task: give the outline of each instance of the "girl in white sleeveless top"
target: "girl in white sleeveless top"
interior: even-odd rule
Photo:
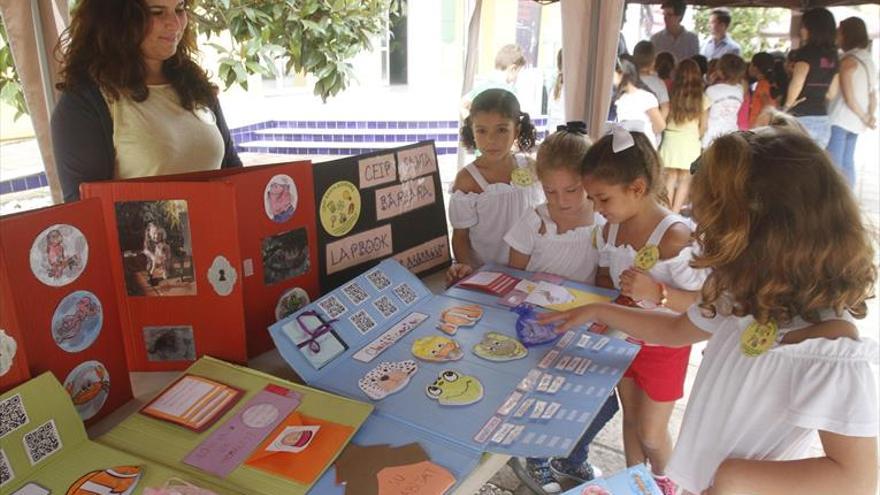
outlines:
[[[453,231],[452,246],[456,261],[446,274],[450,283],[465,276],[484,263],[508,264],[508,249],[502,238],[511,226],[527,211],[543,201],[543,194],[529,158],[511,152],[514,141],[523,152],[533,149],[535,142],[535,129],[526,113],[521,112],[515,94],[503,89],[489,89],[479,94],[472,103],[469,116],[461,130],[461,143],[470,149],[478,149],[482,155],[458,173],[452,187],[448,214]]]
[[[661,205],[666,199],[662,184],[662,166],[658,155],[644,134],[614,126],[611,134],[600,139],[587,153],[582,170],[586,189],[597,210],[608,222],[597,240],[599,251],[599,267],[597,285],[619,289],[624,300],[631,304],[667,312],[683,312],[692,304],[703,282],[703,275],[689,267],[691,231],[685,220]],[[665,494],[674,493],[674,485],[664,473],[673,445],[668,430],[668,422],[676,400],[682,397],[690,347],[674,348],[644,345],[618,386],[624,417],[623,429],[625,454],[628,466],[650,461],[652,472]]]
[[[559,332],[588,321],[599,321],[656,344],[679,346],[708,340],[667,473],[687,494],[718,493],[869,494],[877,491],[878,401],[874,369],[879,353],[875,341],[860,338],[851,320],[866,316],[866,298],[873,294],[876,275],[872,235],[862,220],[859,208],[841,174],[836,171],[827,154],[802,132],[781,128],[765,127],[718,137],[704,154],[693,180],[692,196],[700,252],[692,262],[711,271],[702,290],[702,300],[683,314],[660,314],[607,304],[588,305],[568,312],[549,315],[542,322],[557,321]],[[817,436],[823,447],[818,455],[813,448]],[[785,194],[779,194],[780,183],[785,185]]]

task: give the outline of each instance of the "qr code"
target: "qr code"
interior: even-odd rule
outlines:
[[[381,313],[383,317],[387,318],[389,317],[398,311],[398,308],[388,296],[383,296],[378,299],[374,300],[372,304],[376,307],[377,310]]]
[[[13,479],[14,479],[14,473],[9,462],[7,458],[4,450],[0,450],[0,486],[2,486]]]
[[[23,440],[26,452],[32,465],[34,465],[61,449],[62,445],[54,420],[50,420],[38,427],[34,430],[27,433],[23,436]]]
[[[376,323],[370,315],[365,310],[361,310],[348,317],[351,322],[357,329],[360,333],[365,334],[371,330],[376,326]]]
[[[360,285],[355,282],[353,282],[341,288],[343,292],[346,296],[353,304],[358,305],[369,298],[368,294],[366,292]]]
[[[329,318],[334,319],[343,314],[348,310],[337,297],[332,295],[318,302],[318,306],[322,309]]]
[[[383,271],[379,270],[375,270],[369,273],[368,273],[366,277],[375,288],[380,291],[386,288],[391,285],[391,281]]]
[[[398,298],[405,304],[409,305],[417,299],[417,295],[415,291],[406,283],[402,283],[393,289],[393,291]]]
[[[20,394],[16,394],[0,402],[0,439],[29,422],[27,414],[22,402]]]

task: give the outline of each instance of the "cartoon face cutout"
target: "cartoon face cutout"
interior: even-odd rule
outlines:
[[[483,337],[482,341],[474,346],[474,352],[477,356],[488,360],[501,362],[514,360],[524,358],[528,353],[527,349],[517,340],[506,335],[496,332],[487,332]]]
[[[414,356],[422,360],[434,362],[442,362],[460,360],[464,354],[458,342],[451,338],[443,336],[428,336],[417,339],[412,345],[411,349]]]
[[[294,215],[298,200],[298,195],[295,183],[291,177],[283,174],[272,176],[265,189],[264,203],[266,214],[273,222],[280,223],[287,221]]]
[[[88,244],[82,232],[74,226],[65,224],[55,224],[45,229],[35,238],[30,251],[30,264],[33,274],[44,284],[55,287],[63,286],[73,281],[84,271],[88,258]]]
[[[390,395],[403,389],[409,383],[410,379],[418,370],[417,362],[410,360],[398,362],[382,362],[375,368],[366,374],[358,383],[361,390],[369,397],[374,400],[380,400]]]
[[[448,308],[441,313],[441,321],[438,325],[438,329],[449,335],[455,335],[460,327],[465,326],[473,326],[483,315],[483,308],[478,305],[474,304],[472,305],[465,305]]]
[[[141,478],[143,472],[141,466],[117,466],[103,470],[90,472],[80,478],[69,487],[66,493],[69,495],[82,495],[98,493],[111,493],[119,495],[128,495],[134,492]]]
[[[480,381],[474,376],[465,375],[455,370],[444,370],[433,383],[426,388],[426,393],[429,398],[436,400],[442,405],[457,406],[463,406],[475,403],[482,399],[483,395],[483,387]]]
[[[660,256],[658,245],[647,244],[638,250],[634,261],[634,265],[641,270],[649,270],[655,266],[659,260]]]

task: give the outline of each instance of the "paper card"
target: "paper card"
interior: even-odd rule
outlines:
[[[77,479],[67,490],[67,495],[89,495],[96,494],[133,495],[144,473],[141,466],[122,465],[89,472]]]
[[[437,326],[438,329],[449,335],[455,335],[460,327],[472,327],[482,318],[484,311],[482,307],[477,304],[470,304],[450,307],[443,310],[440,315],[440,322]]]
[[[386,350],[417,327],[423,322],[428,319],[428,315],[421,313],[413,312],[396,324],[373,341],[354,354],[353,359],[363,362],[370,362],[377,356]]]
[[[32,244],[29,257],[31,270],[34,276],[44,284],[54,287],[59,287],[70,283],[77,279],[85,269],[88,262],[89,248],[87,239],[76,226],[64,224],[55,224],[44,229],[34,240]]]
[[[511,413],[515,408],[520,400],[523,396],[522,392],[514,391],[508,397],[505,401],[499,408],[496,412],[501,416],[505,416]]]
[[[483,443],[487,441],[495,430],[502,424],[504,420],[499,416],[493,416],[487,421],[475,436],[474,440],[479,443]]]
[[[217,420],[236,403],[242,394],[241,390],[229,386],[203,377],[187,374],[170,385],[156,398],[141,409],[141,413],[152,417],[170,422],[198,432],[205,430]]]
[[[406,360],[397,362],[383,362],[368,372],[359,380],[358,385],[361,390],[370,398],[374,400],[381,400],[390,395],[400,391],[408,385],[412,376],[418,371],[418,366],[416,362],[412,360]]]
[[[450,261],[449,246],[449,241],[448,236],[444,235],[394,255],[395,259],[411,272],[415,274],[419,274]]]
[[[328,321],[315,311],[309,310],[297,315],[283,326],[284,333],[297,347],[306,359],[315,369],[319,369],[346,351],[348,346],[335,331],[331,325],[333,320]]]
[[[33,482],[29,482],[14,492],[13,492],[8,495],[49,495],[51,491],[38,484]]]
[[[4,450],[0,448],[0,487],[1,487],[14,479],[15,475],[14,471],[11,466]]]
[[[433,177],[426,177],[408,181],[374,191],[377,216],[377,222],[404,214],[422,207],[430,205],[436,202],[436,195]]]
[[[574,296],[570,293],[568,289],[562,286],[545,282],[540,282],[528,296],[526,302],[544,307],[561,304],[568,303],[574,300]]]
[[[0,422],[0,439],[25,425],[30,421],[27,412],[25,408],[20,394],[16,394],[0,401],[0,418],[3,418]]]
[[[524,431],[526,427],[525,425],[516,425],[505,438],[501,444],[506,446],[510,445],[518,439]]]
[[[518,407],[513,416],[516,418],[520,418],[524,416],[527,412],[533,405],[537,399],[531,398],[526,400]]]
[[[381,470],[377,476],[380,495],[430,495],[443,494],[455,484],[456,479],[448,470],[432,462],[425,461],[416,464],[388,467]]]
[[[278,434],[266,448],[266,451],[299,453],[306,449],[320,430],[320,426],[287,426],[279,435]]]
[[[515,307],[519,305],[524,302],[528,295],[529,294],[518,289],[514,289],[503,296],[504,297],[499,298],[499,303],[504,306],[511,307]]]
[[[417,442],[394,447],[387,444],[365,446],[349,443],[335,462],[336,474],[336,483],[346,485],[346,494],[367,495],[375,495],[379,493],[377,473],[386,467],[411,465],[430,460],[424,449]]]
[[[393,253],[392,229],[390,223],[373,229],[358,233],[333,242],[327,243],[326,250],[327,273],[332,274],[369,261],[386,257]]]
[[[224,478],[244,462],[250,453],[291,413],[298,407],[301,401],[301,395],[297,392],[274,385],[269,385],[255,395],[239,409],[235,415],[216,429],[183,459],[184,463],[220,477]],[[278,434],[272,438],[278,439]]]
[[[365,158],[358,161],[359,179],[360,190],[396,181],[397,177],[397,170],[394,154],[386,154]]]
[[[399,175],[401,182],[432,173],[437,171],[437,164],[435,152],[431,143],[426,145],[398,151],[397,154]]]
[[[487,292],[491,294],[502,296],[511,290],[522,280],[505,273],[481,271],[471,276],[458,283],[459,287]]]
[[[24,434],[22,438],[26,454],[31,465],[35,465],[63,449],[62,441],[55,423],[54,419],[51,419],[32,430]]]
[[[533,274],[532,279],[537,282],[544,281],[554,284],[560,284],[564,282],[565,278],[561,276],[545,272],[537,272]]]

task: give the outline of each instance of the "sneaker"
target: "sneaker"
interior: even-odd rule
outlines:
[[[528,475],[531,479],[536,484],[547,494],[557,494],[562,492],[562,487],[555,479],[549,463],[547,459],[533,459],[529,458],[526,463],[526,470]]]
[[[588,462],[578,463],[573,463],[564,458],[551,458],[549,463],[551,471],[558,478],[567,478],[579,484],[591,481],[602,476],[602,471],[597,467],[592,465]]]
[[[676,495],[678,488],[676,484],[667,476],[658,476],[654,475],[653,477],[663,495]]]

